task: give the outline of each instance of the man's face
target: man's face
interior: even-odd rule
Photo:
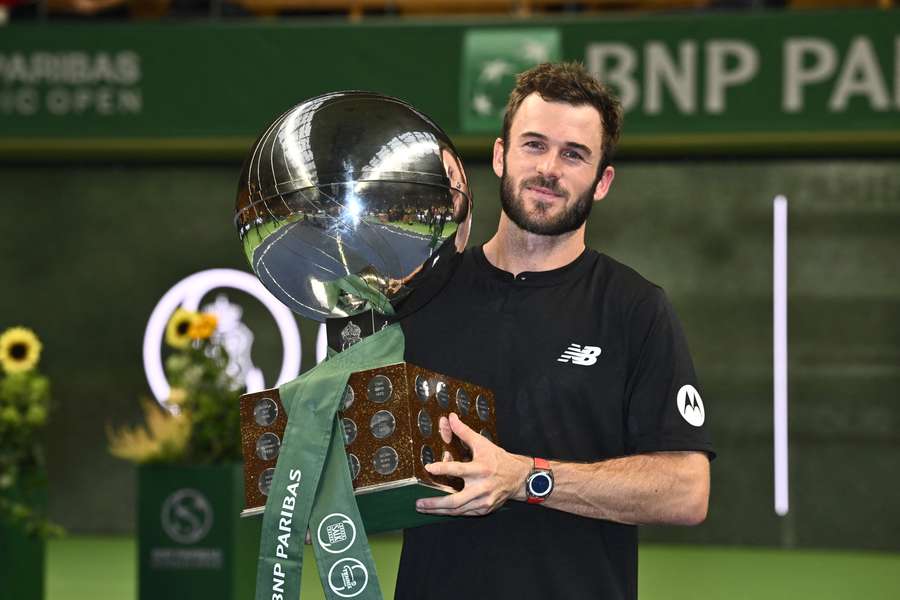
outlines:
[[[601,156],[601,117],[597,110],[590,105],[578,106],[544,100],[537,94],[532,94],[523,101],[511,122],[508,145],[497,139],[494,150],[494,171],[501,179],[501,200],[504,212],[519,228],[534,234],[554,236],[574,231],[582,227],[590,212],[593,202],[604,198],[615,174],[611,166],[602,173],[598,173]]]

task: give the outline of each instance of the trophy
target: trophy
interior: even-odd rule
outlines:
[[[330,349],[337,354],[329,362],[359,350],[386,328],[400,329],[392,324],[426,305],[449,278],[467,242],[472,216],[472,200],[463,166],[449,138],[432,120],[400,100],[368,92],[335,92],[307,100],[279,116],[255,142],[241,172],[234,221],[248,262],[265,287],[298,315],[326,323]],[[431,476],[423,466],[438,459],[469,460],[472,454],[457,438],[445,444],[438,432],[438,420],[453,411],[471,428],[496,441],[494,397],[490,390],[401,361],[349,372],[343,390],[332,390],[354,493],[367,531],[403,528],[438,519],[415,512],[414,498],[452,492],[462,481]],[[285,443],[303,444],[303,423],[290,434],[284,387],[245,395],[240,401],[246,496],[244,516],[259,514],[268,501]]]

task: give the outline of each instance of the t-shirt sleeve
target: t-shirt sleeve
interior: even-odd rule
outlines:
[[[662,289],[655,286],[644,298],[637,302],[628,319],[629,372],[626,387],[626,451],[631,454],[665,451],[704,451],[711,459],[715,456],[709,434],[707,409],[695,371],[683,330],[674,310]]]

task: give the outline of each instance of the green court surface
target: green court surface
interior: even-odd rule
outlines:
[[[640,550],[640,599],[645,600],[746,599],[791,600],[895,600],[900,597],[900,553],[752,549],[737,547],[645,545]],[[132,538],[70,537],[49,543],[47,562],[47,600],[132,600],[136,598],[136,546]],[[401,538],[397,533],[373,536],[373,549],[386,599],[392,596]],[[312,553],[307,549],[303,581],[303,600],[319,600],[324,598],[312,567]]]

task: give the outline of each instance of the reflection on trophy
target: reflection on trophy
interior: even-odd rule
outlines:
[[[471,196],[463,166],[449,138],[433,121],[402,101],[368,92],[336,92],[305,101],[278,117],[255,142],[241,173],[234,219],[248,262],[267,289],[293,311],[305,317],[326,322],[331,351],[342,352],[427,303],[448,278],[467,242],[472,216]],[[350,473],[367,530],[407,527],[422,517],[412,509],[414,498],[451,491],[454,481],[432,477],[423,466],[448,454],[461,461],[471,456],[458,440],[444,445],[436,429],[439,417],[454,412],[475,430],[496,440],[492,394],[489,390],[408,364],[402,363],[351,374],[339,409]],[[277,389],[244,396],[240,404],[245,467],[246,515],[261,512],[271,484],[287,420]]]

